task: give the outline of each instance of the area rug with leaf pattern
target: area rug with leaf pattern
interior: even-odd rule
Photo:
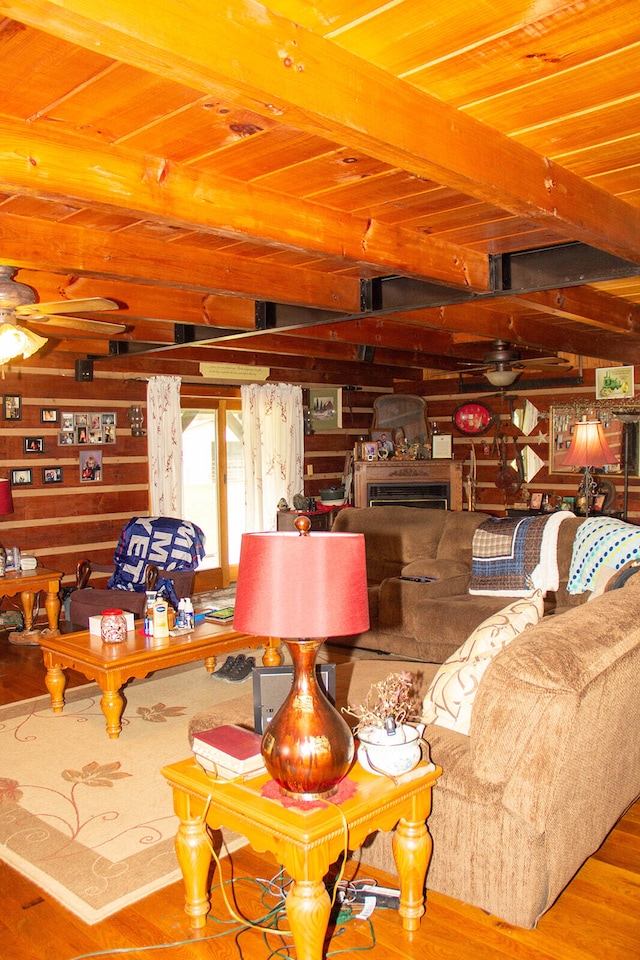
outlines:
[[[182,760],[190,754],[187,732],[189,718],[197,711],[251,691],[251,679],[233,685],[211,677],[200,664],[169,669],[127,686],[122,732],[117,740],[109,740],[100,706],[101,692],[95,684],[68,689],[63,713],[54,715],[47,695],[0,707],[0,859],[27,877],[90,925],[180,878],[173,842],[179,822],[173,812],[171,789],[159,772],[164,765]],[[228,852],[245,842],[234,833],[223,837]]]

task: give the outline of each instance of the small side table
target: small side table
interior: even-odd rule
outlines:
[[[49,631],[57,634],[60,608],[59,590],[63,573],[42,568],[26,571],[9,571],[0,580],[0,597],[20,595],[21,604],[23,609],[25,634],[31,633],[33,624],[33,612],[35,593],[41,590],[46,590],[45,604]]]
[[[192,758],[163,768],[162,773],[173,789],[175,811],[180,821],[175,843],[186,891],[185,910],[194,929],[204,927],[209,907],[207,881],[212,857],[205,828],[219,829],[222,825],[245,836],[256,852],[270,852],[294,880],[286,899],[286,912],[299,960],[320,960],[330,913],[330,900],[323,878],[345,848],[356,851],[373,831],[394,829],[393,852],[399,876],[401,917],[405,931],[416,931],[425,912],[424,883],[433,845],[425,823],[431,809],[431,792],[442,770],[424,762],[394,784],[390,779],[367,773],[356,763],[347,777],[355,787],[355,794],[338,806],[329,801],[305,810],[304,805],[286,806],[279,800],[262,797],[261,787],[271,779],[266,774],[243,783],[232,783],[208,777]]]

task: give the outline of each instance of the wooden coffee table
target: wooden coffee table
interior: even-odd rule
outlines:
[[[101,707],[106,719],[106,729],[110,738],[117,739],[120,733],[124,701],[120,691],[127,682],[134,678],[142,679],[155,671],[203,659],[208,673],[214,672],[217,655],[247,647],[254,649],[264,645],[263,666],[280,666],[279,639],[249,636],[222,625],[203,623],[188,633],[160,640],[144,636],[141,623],[129,634],[126,642],[118,644],[103,644],[100,637],[85,631],[41,637],[39,641],[47,671],[45,681],[54,713],[61,713],[64,707],[65,669],[72,668],[98,683],[102,691]]]
[[[262,796],[262,787],[271,781],[267,774],[243,783],[218,780],[207,775],[192,758],[163,768],[162,773],[173,789],[174,809],[180,821],[175,843],[185,886],[185,910],[194,929],[204,926],[209,908],[208,887],[211,856],[207,827],[216,830],[224,826],[244,835],[257,852],[270,852],[293,880],[286,901],[286,912],[299,960],[320,960],[330,914],[330,899],[322,879],[346,848],[356,851],[371,832],[394,829],[393,852],[399,877],[400,895],[399,911],[405,931],[416,931],[425,910],[424,883],[433,845],[425,823],[431,810],[431,792],[442,770],[424,762],[396,782],[365,772],[356,762],[347,778],[356,788],[353,795],[338,805],[329,801],[308,809],[304,805],[286,806],[278,800]]]

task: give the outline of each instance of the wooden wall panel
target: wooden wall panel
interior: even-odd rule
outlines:
[[[440,432],[453,434],[454,459],[464,461],[463,478],[468,477],[472,442],[457,432],[451,421],[453,410],[464,400],[480,398],[500,417],[500,429],[509,438],[516,436],[520,447],[528,443],[544,462],[543,468],[525,488],[529,493],[539,492],[555,499],[565,496],[575,496],[580,478],[577,474],[553,474],[549,472],[549,409],[552,404],[586,403],[595,399],[595,371],[587,368],[584,372],[584,384],[578,387],[554,387],[551,380],[549,387],[539,390],[528,389],[525,380],[517,383],[509,394],[502,396],[489,388],[485,391],[461,394],[457,392],[457,379],[440,379],[403,385],[399,392],[420,393],[425,396],[429,419],[435,423]],[[506,509],[517,504],[522,498],[517,495],[503,493],[495,484],[499,463],[492,448],[494,433],[473,440],[477,464],[476,508],[497,515],[504,515]],[[511,404],[528,397],[540,411],[541,418],[530,436],[526,439],[511,423]],[[632,477],[629,482],[628,519],[632,522],[640,523],[640,478]],[[611,474],[610,478],[616,487],[616,498],[611,509],[621,511],[623,507],[623,476]],[[508,440],[509,460],[513,454],[513,444]],[[636,379],[640,373],[636,367]]]

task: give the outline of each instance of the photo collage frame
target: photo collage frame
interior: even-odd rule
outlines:
[[[117,417],[115,412],[90,413],[76,412],[61,412],[60,419],[58,441],[59,445],[72,446],[115,444],[116,438]]]

